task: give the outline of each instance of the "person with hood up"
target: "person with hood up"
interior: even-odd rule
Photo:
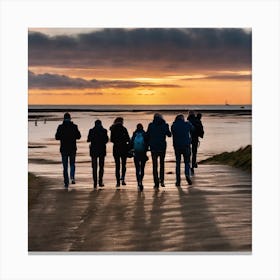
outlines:
[[[171,133],[169,129],[169,125],[165,121],[162,116],[157,112],[154,116],[153,122],[150,123],[147,130],[147,134],[148,144],[150,148],[152,157],[153,169],[154,189],[158,189],[160,183],[162,187],[165,187],[164,180],[164,162],[166,151],[166,147],[167,145],[166,140],[166,136],[171,137]],[[158,158],[160,162],[160,176],[158,176]]]
[[[117,117],[114,122],[112,126],[110,127],[111,135],[110,139],[113,144],[113,155],[115,162],[115,174],[117,182],[116,187],[120,187],[120,180],[122,183],[122,185],[126,185],[125,180],[126,168],[126,164],[130,143],[130,138],[127,130],[123,125],[123,121],[124,121],[122,117]],[[120,174],[120,166],[122,166],[121,171],[121,177]]]
[[[176,185],[178,188],[181,184],[180,168],[181,162],[181,157],[182,155],[184,159],[185,169],[185,176],[188,183],[191,186],[192,182],[190,178],[190,163],[191,147],[190,149],[191,141],[191,132],[193,128],[192,124],[189,121],[185,122],[184,117],[182,114],[178,114],[180,115],[177,115],[173,124],[172,123],[171,129],[173,140],[173,144],[175,153],[176,161]]]
[[[69,158],[70,166],[70,177],[72,181],[72,184],[75,184],[75,160],[77,148],[76,144],[76,140],[81,138],[81,135],[79,129],[78,131],[78,126],[71,121],[71,117],[69,113],[65,113],[64,115],[64,119],[63,123],[59,125],[56,132],[55,137],[56,140],[60,140],[60,151],[62,158],[63,169],[64,183],[64,187],[67,189],[69,185],[68,164],[68,160]]]
[[[199,144],[199,137],[203,138],[204,134],[203,125],[202,127],[201,118],[201,114],[198,114],[198,117],[195,116],[195,112],[193,111],[189,111],[188,117],[188,121],[190,121],[194,128],[191,133],[192,143],[191,141],[192,147],[192,156],[191,163],[192,161],[191,167],[191,171],[193,175],[194,173],[194,168],[196,168],[198,167],[197,162],[197,152]]]
[[[147,159],[148,159],[146,154],[148,146],[147,143],[147,139],[146,134],[141,123],[138,123],[136,129],[133,134],[131,141],[131,145],[134,152],[134,161],[136,172],[137,185],[140,192],[144,191],[143,190],[143,184],[144,170]]]
[[[87,142],[90,142],[90,154],[92,162],[92,167],[93,181],[94,189],[98,188],[97,187],[97,181],[98,183],[100,188],[104,186],[103,180],[104,168],[104,164],[106,153],[106,144],[108,141],[107,129],[103,128],[102,123],[99,119],[95,121],[95,126],[91,129],[89,131],[88,135]],[[99,175],[97,180],[97,174],[98,164],[99,166]]]

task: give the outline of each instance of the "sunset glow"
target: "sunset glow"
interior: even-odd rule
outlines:
[[[57,33],[57,29],[29,29],[29,104],[155,104],[224,104],[225,100],[231,104],[251,104],[251,32],[238,29],[86,29],[81,33],[80,29],[62,29]]]

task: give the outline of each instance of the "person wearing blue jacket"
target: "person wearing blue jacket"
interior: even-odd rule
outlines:
[[[152,157],[153,169],[154,189],[158,189],[160,183],[162,187],[165,187],[164,180],[164,162],[166,151],[166,147],[167,145],[166,140],[166,136],[171,137],[171,133],[168,125],[160,114],[156,113],[154,116],[153,122],[150,123],[147,130],[147,136],[148,144],[150,148]],[[160,162],[160,176],[158,176],[158,158]]]
[[[175,153],[176,161],[176,185],[178,188],[181,184],[180,167],[181,161],[181,157],[182,155],[184,159],[185,169],[185,176],[188,183],[191,186],[192,182],[190,178],[190,163],[191,147],[190,149],[191,143],[191,133],[193,129],[192,125],[189,121],[185,122],[184,117],[181,113],[180,115],[177,115],[171,127],[171,130],[173,138],[173,144]]]

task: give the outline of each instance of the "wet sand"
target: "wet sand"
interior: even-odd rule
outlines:
[[[194,184],[190,187],[184,182],[180,188],[175,187],[174,174],[166,174],[166,187],[155,192],[150,176],[145,177],[144,192],[138,193],[132,179],[127,181],[128,185],[116,190],[113,175],[110,181],[105,182],[105,188],[93,190],[91,178],[88,178],[87,183],[83,182],[83,187],[79,187],[79,183],[70,186],[69,190],[64,190],[62,177],[56,180],[44,177],[40,186],[42,190],[30,208],[28,215],[28,246],[29,252],[150,252],[251,252],[252,246],[252,203],[251,174],[232,167],[220,165],[200,165],[193,179]]]

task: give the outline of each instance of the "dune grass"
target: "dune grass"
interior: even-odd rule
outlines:
[[[225,164],[242,169],[251,173],[252,169],[251,158],[252,160],[252,147],[253,146],[249,145],[241,148],[236,151],[230,152],[226,152],[216,155],[205,160],[200,161],[200,163],[215,164]]]

